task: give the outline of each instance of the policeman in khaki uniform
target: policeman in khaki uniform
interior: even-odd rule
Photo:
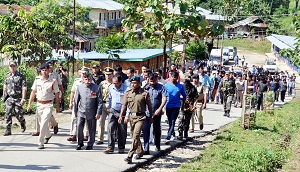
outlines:
[[[235,81],[232,74],[229,73],[229,71],[226,71],[225,76],[222,80],[219,85],[219,90],[222,90],[224,94],[223,98],[224,106],[224,112],[225,112],[223,116],[227,116],[228,117],[230,116],[230,112],[231,108],[232,98],[235,92],[235,86],[236,88]]]
[[[24,105],[27,91],[26,78],[26,76],[17,70],[17,63],[13,61],[9,61],[9,70],[11,71],[6,74],[5,79],[3,91],[3,96],[2,101],[5,102],[6,108],[5,114],[6,122],[6,130],[4,134],[4,136],[12,135],[11,134],[12,116],[13,116],[12,112],[14,108],[16,119],[20,122],[21,126],[21,132],[25,132],[26,128],[25,119],[23,116],[23,108],[22,106]]]
[[[132,139],[133,139],[131,147],[128,153],[128,157],[124,159],[125,162],[130,163],[132,162],[132,158],[135,151],[136,151],[137,155],[136,154],[135,159],[139,159],[143,156],[144,152],[143,147],[141,143],[140,136],[144,123],[146,119],[146,105],[147,105],[149,112],[150,116],[149,117],[149,122],[152,123],[153,121],[153,115],[151,101],[148,92],[141,88],[140,83],[140,77],[138,76],[133,76],[130,81],[131,81],[132,88],[126,91],[126,92],[121,102],[122,106],[118,122],[121,123],[123,119],[123,116],[125,113],[128,106],[130,112],[128,114],[131,116],[126,116],[124,122],[127,123],[129,118],[130,122],[130,124],[132,135]]]
[[[192,75],[193,84],[196,88],[199,96],[198,97],[195,101],[194,105],[195,109],[195,111],[192,118],[191,119],[191,127],[190,132],[194,132],[194,120],[195,122],[194,116],[196,115],[197,118],[200,126],[200,130],[202,130],[204,126],[203,123],[203,121],[202,110],[206,108],[206,102],[207,98],[206,97],[207,93],[206,86],[202,83],[199,82],[199,76],[197,74],[193,74],[195,75]]]
[[[105,80],[100,83],[100,89],[102,93],[103,101],[102,115],[101,117],[98,121],[98,139],[99,139],[97,143],[95,144],[103,144],[104,142],[104,141],[105,123],[106,119],[109,114],[108,108],[109,104],[109,86],[112,85],[112,81],[113,75],[114,70],[111,68],[107,67],[104,72],[105,76]]]
[[[37,77],[36,78],[32,86],[32,91],[30,97],[30,98],[27,109],[28,113],[30,110],[31,104],[35,97],[37,98],[36,113],[37,111],[37,118],[39,122],[40,126],[40,131],[38,145],[38,149],[44,149],[44,144],[47,144],[52,135],[50,134],[49,125],[49,121],[52,114],[53,107],[53,103],[54,97],[57,103],[56,112],[60,112],[59,99],[59,89],[56,80],[50,79],[49,74],[49,68],[48,64],[44,64],[40,66],[41,72],[41,76]]]

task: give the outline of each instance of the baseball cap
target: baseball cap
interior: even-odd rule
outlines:
[[[52,64],[54,64],[54,60],[49,60],[45,63],[50,64],[54,65]]]
[[[49,65],[46,63],[42,64],[39,68],[41,69],[39,70],[45,69],[49,69]]]
[[[10,61],[9,64],[9,66],[14,65],[14,66],[18,66],[16,61]]]
[[[84,72],[85,73],[89,72],[89,68],[88,68],[84,66],[84,68],[83,66],[80,70],[80,72]]]

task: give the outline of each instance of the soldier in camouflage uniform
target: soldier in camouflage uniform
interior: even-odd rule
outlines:
[[[229,71],[226,71],[225,77],[222,80],[219,85],[219,90],[222,90],[224,94],[223,98],[224,106],[224,116],[225,116],[229,117],[230,115],[231,106],[232,100],[232,96],[234,95],[235,91],[235,87],[236,87],[234,78],[233,78],[232,74],[229,73]]]
[[[190,120],[194,112],[194,103],[198,96],[197,90],[194,85],[191,84],[190,76],[185,79],[184,87],[186,91],[187,97],[188,98],[184,101],[186,102],[182,102],[182,106],[181,108],[183,112],[179,114],[178,130],[179,134],[178,139],[180,140],[189,138],[188,137],[188,132],[189,128]]]
[[[67,69],[63,68],[63,64],[61,63],[60,62],[58,68],[56,72],[57,72],[61,79],[63,89],[66,90],[67,90],[68,84],[68,73]],[[66,91],[64,91],[64,95],[62,97],[60,101],[60,111],[64,111],[65,102],[64,98]]]
[[[3,97],[2,101],[4,102],[5,100],[6,108],[5,114],[6,122],[6,130],[4,134],[4,136],[12,135],[11,134],[11,128],[12,122],[13,108],[15,113],[16,114],[14,114],[21,125],[21,131],[25,133],[26,127],[25,119],[23,116],[23,108],[22,106],[24,105],[27,91],[26,78],[26,76],[17,70],[17,63],[13,61],[10,61],[9,66],[10,72],[7,73],[5,79],[3,91]]]

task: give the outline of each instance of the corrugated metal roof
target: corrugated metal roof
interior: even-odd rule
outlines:
[[[94,8],[105,9],[110,11],[113,10],[121,10],[123,8],[123,4],[121,4],[117,2],[110,0],[77,0],[75,1],[81,5],[81,6],[85,7]]]
[[[197,7],[196,9],[203,17],[204,15],[207,20],[225,20],[225,18],[224,17],[220,15],[216,15],[214,14],[210,11],[200,7]],[[180,12],[180,8],[173,9],[173,5],[170,3],[168,3],[168,10],[171,11],[175,10],[174,14],[179,14],[177,15],[181,14]],[[146,12],[151,12],[151,10],[152,9],[148,8],[147,7]],[[188,13],[186,13],[186,15],[191,15]],[[165,5],[164,3],[163,5]]]
[[[127,49],[122,52],[117,54],[120,56],[120,61],[142,61],[146,60],[159,56],[163,54],[163,49]],[[109,55],[109,54],[100,53],[93,51],[92,52],[84,53],[79,53],[79,55],[76,55],[75,58],[91,60],[107,60]],[[169,52],[168,48],[167,50],[167,54]]]
[[[270,42],[278,47],[278,48],[283,49],[290,49],[294,50],[295,48],[296,38],[294,37],[282,35],[272,34],[272,36],[265,37],[270,41]]]
[[[21,9],[23,9],[29,12],[31,10],[32,6],[23,6],[15,5],[11,5],[11,7],[15,10],[13,11],[17,12]],[[6,14],[10,11],[8,11],[8,6],[4,4],[0,4],[0,13],[5,14]]]
[[[227,26],[226,28],[235,28],[239,26],[244,26],[249,24],[253,22],[258,19],[260,18],[256,16],[252,16],[250,17],[249,17],[243,20],[237,22],[237,23]]]

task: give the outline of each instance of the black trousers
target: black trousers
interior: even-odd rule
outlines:
[[[87,122],[89,134],[89,140],[87,144],[87,146],[93,146],[95,141],[96,127],[96,120],[95,118],[88,120],[85,119],[87,118],[79,117],[77,119],[77,131],[78,145],[83,145],[84,136],[83,132],[85,123],[86,120]]]

